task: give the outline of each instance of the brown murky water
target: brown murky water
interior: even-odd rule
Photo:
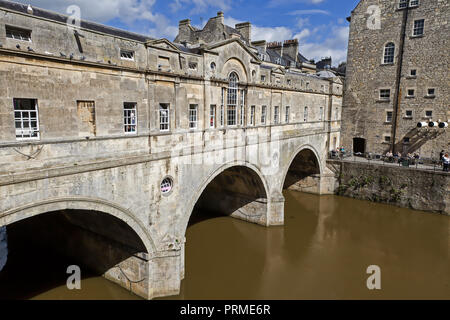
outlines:
[[[186,278],[182,284],[181,295],[169,299],[450,299],[450,217],[437,215],[334,196],[319,196],[286,191],[286,226],[269,229],[226,217],[203,220],[190,226],[187,233],[186,254]],[[21,282],[7,284],[19,294],[12,297],[39,299],[138,299],[136,296],[100,277],[88,277],[82,280],[82,291],[68,291],[64,285],[66,277],[63,261],[59,266],[42,268],[38,282],[30,275],[32,287],[22,287]],[[371,291],[366,288],[366,270],[369,265],[378,265],[381,269],[381,290]],[[0,285],[5,284],[0,275]]]

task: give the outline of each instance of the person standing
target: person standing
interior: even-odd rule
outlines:
[[[442,160],[443,164],[443,171],[445,172],[449,172],[450,160],[449,154],[447,153],[443,156]]]
[[[440,153],[439,157],[439,161],[442,165],[443,161],[443,157],[445,153],[443,149]]]

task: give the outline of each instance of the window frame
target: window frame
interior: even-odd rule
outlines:
[[[189,105],[188,114],[189,126],[189,130],[193,130],[197,129],[198,125],[198,105],[196,104],[191,104]]]
[[[169,132],[170,130],[170,104],[166,103],[160,103],[159,106],[159,126],[160,132]],[[163,115],[163,111],[166,111],[166,115],[164,117]],[[162,121],[163,119],[167,121]],[[167,128],[163,128],[166,126],[167,126]]]
[[[10,25],[5,25],[5,35],[6,39],[18,40],[19,41],[32,42],[32,30],[20,27],[18,27]],[[28,33],[28,37],[26,37],[26,39],[24,39],[25,37],[22,36],[22,34],[19,34],[19,37],[14,36],[14,33],[11,31],[15,31],[18,33]]]
[[[212,129],[216,127],[216,105],[210,105],[209,122],[209,128],[213,128]]]
[[[227,126],[233,127],[237,125],[237,109],[240,97],[239,92],[239,78],[236,72],[232,71],[229,76],[229,82],[227,92]]]
[[[135,51],[123,49],[120,49],[120,53],[119,53],[121,61],[122,60],[131,61],[135,61]],[[130,58],[126,56],[122,56],[125,55],[126,55],[129,54],[133,57]]]
[[[388,89],[379,89],[379,100],[388,101],[391,99],[391,90],[390,88]],[[383,96],[383,92],[386,93],[387,91],[388,95],[387,97]]]
[[[265,125],[267,121],[267,106],[265,105],[264,104],[261,108],[261,124],[264,124]]]
[[[279,124],[279,106],[274,106],[274,116],[273,121],[274,119],[274,124]]]
[[[28,98],[13,98],[14,125],[15,131],[16,140],[19,141],[40,140],[39,115],[38,99]],[[27,100],[34,103],[30,103],[30,109],[15,109],[19,106],[18,103],[23,100]],[[18,133],[17,125],[18,121],[21,125],[20,131],[21,135],[19,138]],[[24,137],[24,132],[27,132],[28,130],[30,137]],[[28,118],[25,118],[23,115],[28,112]],[[37,122],[35,127],[32,126],[32,122]],[[31,112],[35,113],[35,117],[31,117]],[[26,128],[24,126],[25,122],[29,122]],[[34,105],[34,109],[31,109],[31,105]],[[17,117],[17,113],[19,113],[21,117]],[[36,133],[36,136],[32,136],[33,133]],[[27,121],[24,120],[27,119]]]
[[[392,123],[393,119],[393,111],[386,111],[386,119],[385,117],[386,121],[384,122],[388,123]]]
[[[394,42],[389,42],[385,44],[383,52],[383,64],[386,65],[390,65],[395,63],[395,54],[396,46]]]
[[[138,115],[137,110],[137,103],[135,102],[124,102],[123,105],[123,109],[124,113],[123,118],[123,129],[125,134],[133,135],[131,134],[137,134]],[[131,115],[127,115],[127,111],[130,111],[131,114],[134,110],[134,122],[133,124],[133,119]],[[134,132],[133,130],[129,131],[127,131],[127,127],[131,128],[130,129],[134,128]],[[128,106],[133,105],[133,108],[127,108],[127,104]],[[130,120],[130,123],[127,123],[127,120]]]
[[[413,25],[412,36],[415,37],[419,37],[424,35],[425,25],[425,19],[417,19],[413,21]],[[418,27],[418,26],[415,25],[418,23],[422,23],[422,25]],[[416,33],[419,31],[421,31],[421,33]]]

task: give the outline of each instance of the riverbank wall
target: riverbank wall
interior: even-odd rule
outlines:
[[[450,215],[450,174],[442,171],[423,170],[404,167],[388,166],[373,163],[369,164],[366,163],[334,160],[327,161],[328,168],[335,172],[337,182],[335,192],[338,195],[359,199],[382,203],[386,203],[411,209]]]

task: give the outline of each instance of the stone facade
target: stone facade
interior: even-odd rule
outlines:
[[[409,1],[389,0],[362,0],[352,12],[351,18],[345,93],[343,107],[343,143],[347,150],[377,153],[382,154],[395,148],[395,152],[408,153],[418,153],[422,156],[437,159],[439,152],[443,149],[449,151],[449,129],[427,128],[417,128],[418,122],[435,122],[448,123],[450,118],[449,96],[450,92],[449,56],[450,12],[450,2],[445,0],[411,1],[409,8],[399,8],[400,2],[405,3]],[[395,46],[393,62],[384,59],[386,46],[391,43]],[[383,98],[379,90],[390,90],[384,92]],[[420,27],[423,18],[423,34]],[[364,139],[355,142],[354,138]],[[402,38],[402,30],[406,32]]]
[[[74,29],[65,23],[66,17],[36,8],[29,14],[26,6],[0,0],[0,227],[50,212],[69,210],[106,213],[126,223],[142,241],[143,249],[104,272],[106,277],[146,298],[177,294],[184,275],[184,237],[190,217],[196,204],[208,206],[214,200],[222,213],[225,209],[221,202],[233,203],[232,216],[266,226],[284,224],[282,191],[292,163],[297,169],[296,155],[309,151],[316,161],[315,186],[310,192],[325,194],[334,192],[334,175],[326,169],[326,153],[340,144],[340,117],[343,83],[339,78],[324,78],[258,59],[258,49],[236,37],[221,39],[195,47],[189,47],[163,39],[154,39],[82,21],[80,28]],[[111,238],[124,232],[99,231],[107,226],[94,223],[99,228],[79,235],[80,241],[87,244],[93,237],[92,232]],[[218,196],[213,191],[221,186],[222,197],[205,199],[202,194]],[[128,277],[133,280],[145,278],[138,286],[126,281]],[[84,228],[91,224],[72,221],[73,225]],[[129,252],[118,246],[116,256]],[[234,84],[229,81],[233,73],[239,80]],[[112,250],[111,243],[97,247]],[[130,242],[111,239],[131,247]],[[170,181],[170,189],[165,185],[163,181]],[[244,24],[239,32],[246,34]],[[124,280],[121,268],[128,274]]]
[[[389,204],[412,209],[443,214],[450,215],[450,174],[443,172],[435,172],[427,170],[421,170],[399,167],[385,166],[378,164],[368,164],[357,162],[344,162],[329,160],[328,164],[339,178],[339,186],[337,189],[337,194],[363,200]]]

